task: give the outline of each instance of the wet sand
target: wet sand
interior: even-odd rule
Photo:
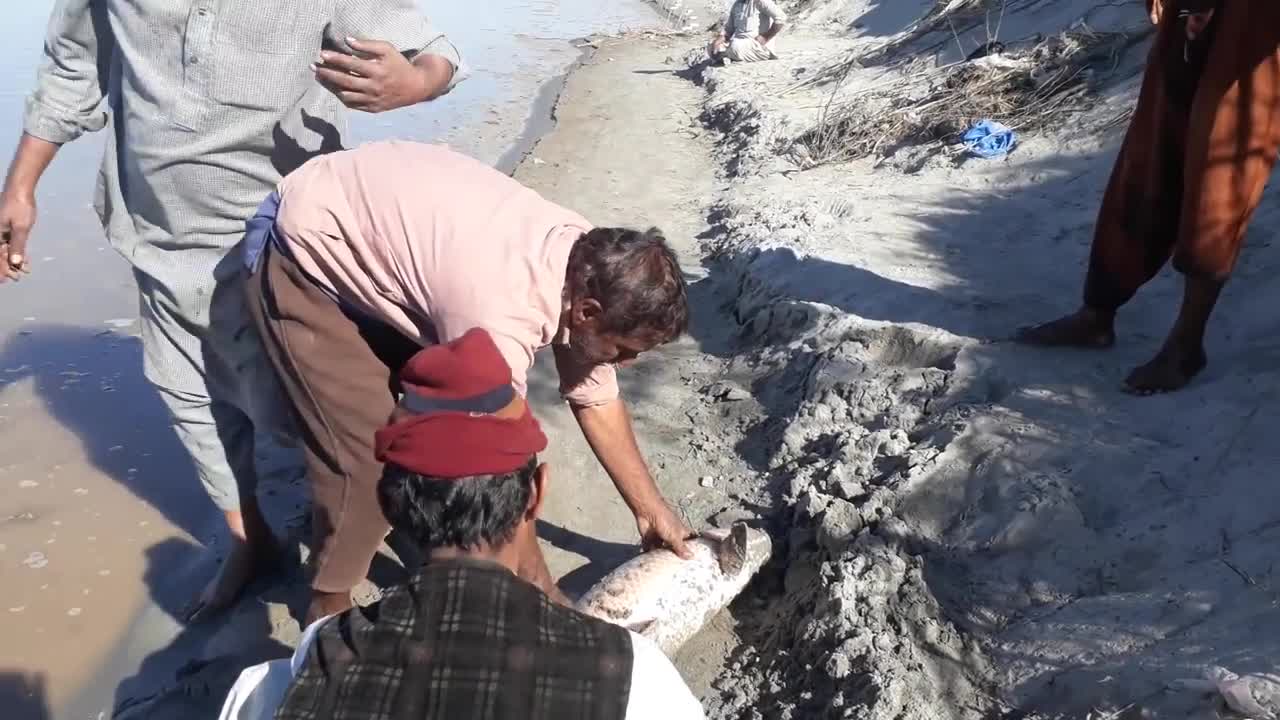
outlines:
[[[282,607],[251,598],[213,632],[184,632],[173,614],[212,572],[213,558],[203,546],[218,539],[218,521],[170,427],[162,405],[142,377],[134,291],[127,265],[107,246],[89,202],[102,144],[92,135],[63,149],[39,188],[40,219],[31,248],[35,272],[19,285],[0,288],[0,489],[0,667],[0,701],[14,720],[108,718],[121,700],[154,692],[184,663],[230,651],[227,638],[289,634],[283,627],[293,623]],[[463,50],[475,75],[441,102],[384,117],[353,117],[354,142],[392,136],[445,141],[484,160],[510,168],[543,128],[563,71],[580,56],[573,38],[657,23],[656,15],[640,2],[615,3],[603,8],[586,1],[513,0],[488,6],[483,19],[472,18],[465,4],[435,4],[430,14]],[[0,80],[0,154],[7,159],[21,128],[21,104],[32,83],[50,2],[32,2],[10,9],[0,37],[9,72]],[[268,477],[274,521],[283,526],[302,506],[295,477]],[[266,640],[253,652],[276,654],[284,646]]]

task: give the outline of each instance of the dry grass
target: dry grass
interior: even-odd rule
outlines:
[[[1072,113],[1087,109],[1100,80],[1117,66],[1120,54],[1146,35],[1142,33],[1095,32],[1083,26],[1037,43],[1024,50],[938,67],[929,60],[918,59],[908,63],[891,83],[840,96],[843,77],[839,77],[813,128],[797,137],[788,149],[791,157],[803,168],[888,154],[905,147],[953,142],[979,119],[992,118],[1023,132],[1032,132],[1056,124]],[[981,5],[983,0],[952,0],[952,4],[963,3]],[[856,65],[848,61],[845,74]]]
[[[928,35],[941,33],[949,40],[955,34],[983,28],[988,41],[1001,40],[1001,28],[1006,17],[1052,3],[1056,0],[935,0],[934,4],[927,13],[901,33],[869,51],[862,54],[859,60],[863,65],[880,64]],[[937,49],[937,45],[925,51]]]

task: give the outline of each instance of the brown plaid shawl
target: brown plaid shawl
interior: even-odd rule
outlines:
[[[554,604],[542,592],[495,564],[457,560],[425,566],[407,585],[393,589],[376,605],[343,613],[321,627],[301,669],[275,718],[280,720],[623,720],[629,696],[633,661],[631,641],[626,630]]]

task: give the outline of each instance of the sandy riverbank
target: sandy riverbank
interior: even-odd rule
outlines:
[[[759,472],[752,484],[789,548],[767,609],[737,612],[741,639],[707,704],[715,717],[981,718],[986,717],[1214,717],[1215,702],[1178,682],[1220,665],[1237,672],[1275,671],[1280,631],[1272,556],[1280,530],[1275,444],[1267,442],[1277,380],[1269,268],[1280,260],[1270,240],[1280,201],[1271,191],[1253,222],[1248,249],[1210,331],[1211,368],[1183,393],[1140,399],[1119,391],[1127,370],[1154,354],[1176,309],[1181,284],[1167,272],[1121,315],[1121,345],[1107,353],[1034,351],[1002,342],[1016,327],[1064,313],[1078,302],[1091,227],[1142,68],[1149,29],[1139,3],[1063,2],[952,3],[818,0],[790,4],[796,23],[780,41],[780,61],[706,71],[703,117],[717,134],[716,159],[723,186],[712,206],[702,249],[711,275],[730,298],[724,308],[739,332],[732,365],[755,377],[750,387],[764,414],[736,446]],[[1071,42],[1108,43],[1083,69],[1079,110],[1022,134],[1020,147],[1003,161],[965,160],[947,140],[853,161],[813,162],[813,130],[832,106],[869,113],[876,102],[901,105],[926,94],[933,69],[959,61],[996,33],[1016,55],[1070,30]]]
[[[1014,328],[1072,308],[1077,298],[1094,215],[1120,136],[1113,119],[1130,104],[1143,58],[1141,9],[1086,1],[1009,1],[1001,39],[1056,35],[1086,16],[1091,28],[1135,35],[1096,75],[1082,111],[1023,137],[1007,160],[959,162],[951,147],[905,148],[894,157],[808,165],[792,151],[828,107],[886,89],[910,95],[924,60],[957,61],[946,16],[916,25],[936,4],[922,0],[814,0],[794,3],[795,27],[779,42],[782,59],[762,65],[691,69],[685,59],[705,41],[704,33],[604,39],[568,80],[555,105],[555,125],[516,169],[517,178],[601,223],[656,224],[666,230],[690,274],[695,311],[692,336],[648,359],[624,377],[644,449],[668,495],[697,526],[746,516],[767,526],[779,540],[779,558],[744,597],[683,651],[677,662],[714,718],[1215,717],[1213,701],[1176,683],[1218,664],[1239,672],[1272,670],[1280,653],[1280,621],[1271,556],[1280,532],[1280,486],[1270,478],[1279,452],[1268,437],[1277,381],[1268,268],[1280,260],[1269,239],[1280,201],[1270,194],[1254,222],[1249,249],[1212,329],[1210,370],[1182,394],[1136,399],[1118,390],[1126,369],[1152,354],[1175,310],[1179,283],[1167,275],[1148,288],[1122,316],[1122,344],[1110,353],[1039,352],[1000,342]],[[633,551],[630,517],[582,444],[543,366],[530,392],[552,433],[553,490],[543,536],[568,589],[579,589]],[[839,85],[804,83],[845,58],[864,56],[894,40],[903,41],[877,62],[845,68]],[[231,667],[189,675],[207,713]],[[966,51],[984,39],[983,16],[952,16]]]
[[[684,653],[681,662],[714,717],[980,718],[985,717],[1218,717],[1221,703],[1184,683],[1219,665],[1236,672],[1274,671],[1280,626],[1271,552],[1280,530],[1272,444],[1266,442],[1275,384],[1267,268],[1278,261],[1269,237],[1280,203],[1270,192],[1254,221],[1246,256],[1211,331],[1212,368],[1184,393],[1139,399],[1119,391],[1125,372],[1154,353],[1176,308],[1180,286],[1171,272],[1154,281],[1123,314],[1121,345],[1110,353],[1038,352],[1002,342],[1015,328],[1069,310],[1077,302],[1092,223],[1144,62],[1148,28],[1140,8],[1081,0],[1067,3],[1008,2],[1000,16],[938,12],[961,3],[793,2],[796,24],[780,43],[782,60],[761,65],[681,71],[703,91],[695,107],[668,104],[694,96],[675,89],[667,72],[627,78],[623,63],[645,57],[642,42],[604,48],[560,110],[593,104],[583,122],[600,141],[640,139],[628,115],[608,111],[616,97],[650,92],[671,117],[645,116],[646,127],[682,129],[684,117],[698,114],[714,139],[711,201],[688,221],[698,236],[700,325],[693,334],[704,356],[687,384],[712,391],[664,398],[710,432],[688,444],[687,458],[732,456],[749,467],[718,479],[732,514],[759,515],[788,545],[774,572]],[[856,161],[813,164],[793,151],[831,105],[919,96],[921,70],[956,62],[993,33],[1024,52],[1054,37],[1103,49],[1082,66],[1088,83],[1076,110],[1022,133],[1020,146],[1007,160],[965,160],[948,141]],[[670,201],[676,219],[700,192],[669,201],[664,186],[707,175],[705,144],[680,145],[663,138],[662,183],[611,181],[631,206]],[[703,43],[699,33],[654,51],[678,60]],[[544,172],[591,197],[590,187],[556,173],[553,158]],[[653,167],[628,156],[613,164],[617,174]],[[839,83],[805,83],[833,66],[843,73]]]

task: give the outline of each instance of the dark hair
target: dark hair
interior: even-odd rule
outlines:
[[[597,299],[605,307],[601,330],[628,336],[638,332],[651,332],[659,342],[671,341],[687,330],[689,314],[686,284],[677,260],[661,231],[655,227],[643,232],[619,228],[595,228],[582,236],[571,249],[568,266],[568,285],[573,300],[589,297]]]
[[[484,545],[495,547],[511,542],[520,519],[528,507],[537,460],[533,457],[526,466],[510,474],[476,476],[460,479],[446,479],[424,476],[392,464],[386,464],[377,488],[379,503],[385,517],[394,528],[415,540],[423,551],[444,547],[471,549]]]

